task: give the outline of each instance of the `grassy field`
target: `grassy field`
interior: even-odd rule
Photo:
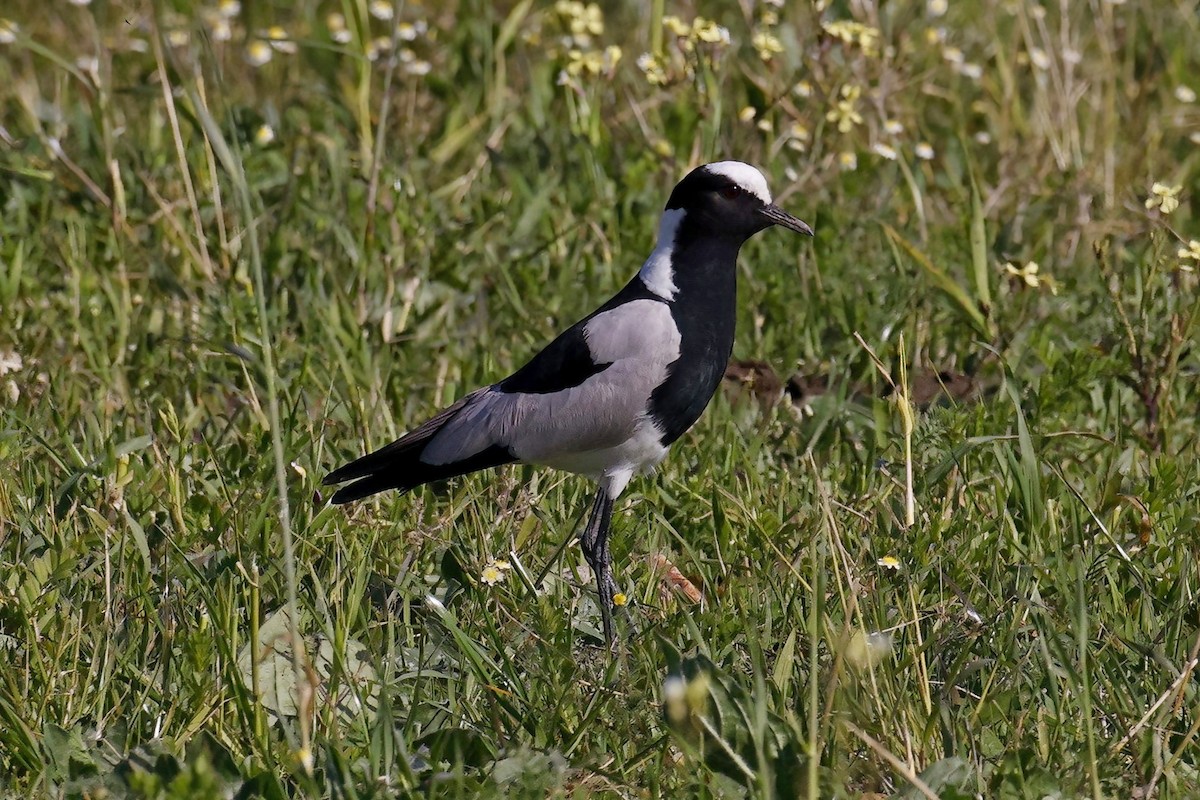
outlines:
[[[1200,797],[1200,348],[1200,221],[1200,5],[1194,0],[663,3],[481,2],[57,2],[6,1],[0,15],[0,796],[113,798],[503,796],[907,798]],[[591,490],[581,479],[522,466],[345,508],[327,507],[321,476],[397,435],[464,392],[500,378],[623,284],[643,261],[671,186],[695,164],[728,157],[760,165],[782,206],[814,225],[814,241],[767,231],[741,255],[737,360],[765,362],[724,390],[655,476],[637,480],[617,508],[614,545],[625,647],[614,659],[599,646],[594,592],[574,535]]]

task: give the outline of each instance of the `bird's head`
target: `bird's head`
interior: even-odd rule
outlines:
[[[745,163],[734,161],[723,161],[703,165],[690,172],[675,188],[666,206],[667,211],[684,211],[689,221],[714,234],[738,237],[743,240],[773,225],[779,225],[802,234],[813,235],[812,229],[805,223],[774,204],[765,179],[759,170]]]

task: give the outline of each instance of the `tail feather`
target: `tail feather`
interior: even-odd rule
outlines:
[[[405,492],[424,484],[510,463],[516,460],[506,448],[493,446],[464,459],[444,464],[427,464],[420,457],[429,441],[484,389],[464,397],[423,424],[399,439],[332,472],[322,480],[325,485],[353,482],[337,491],[330,500],[335,504],[344,504],[383,491],[394,489]]]
[[[415,452],[419,454],[426,444],[439,430],[481,392],[477,391],[462,398],[401,438],[377,450],[333,471],[323,479],[323,484],[328,485],[337,484],[376,473],[381,468],[394,461],[402,461],[405,455]]]
[[[420,461],[418,453],[410,453],[404,456],[399,456],[377,464],[373,471],[337,491],[330,500],[335,505],[345,504],[387,490],[397,490],[404,493],[424,484],[456,477],[489,468],[511,463],[516,460],[506,448],[494,446],[467,459],[447,464],[433,465]]]

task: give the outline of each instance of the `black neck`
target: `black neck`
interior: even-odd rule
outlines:
[[[671,304],[695,306],[697,312],[705,315],[727,312],[732,315],[736,309],[736,260],[744,239],[710,234],[687,220],[677,233],[673,255],[673,281],[677,289]]]
[[[671,366],[668,378],[652,396],[651,408],[663,432],[662,442],[669,445],[685,432],[699,417],[717,389],[732,351],[736,319],[736,257],[744,239],[712,235],[684,223],[676,237],[672,261],[676,292],[670,303],[672,315],[681,335],[680,356]]]

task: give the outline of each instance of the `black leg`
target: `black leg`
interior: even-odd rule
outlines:
[[[585,558],[595,574],[606,643],[611,647],[615,640],[612,612],[616,587],[611,568],[611,554],[608,540],[614,501],[601,487],[597,493],[586,527],[580,536],[581,545]]]

